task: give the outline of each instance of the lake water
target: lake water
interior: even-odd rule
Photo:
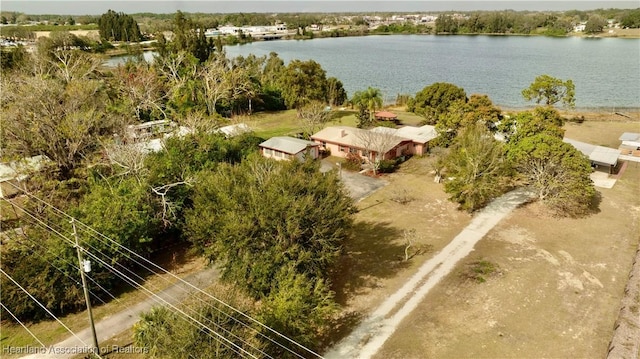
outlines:
[[[522,99],[521,93],[538,75],[547,74],[564,80],[572,79],[576,88],[576,106],[580,108],[608,108],[640,107],[640,39],[592,38],[563,37],[479,36],[394,35],[300,40],[266,41],[225,47],[229,57],[252,54],[260,56],[275,52],[287,63],[293,59],[307,60],[312,59],[321,64],[329,76],[333,76],[341,80],[350,97],[356,91],[365,89],[369,86],[381,89],[387,102],[392,102],[398,93],[414,94],[426,86],[435,82],[450,82],[465,89],[468,95],[474,93],[488,94],[495,104],[507,107],[524,107],[532,105]]]

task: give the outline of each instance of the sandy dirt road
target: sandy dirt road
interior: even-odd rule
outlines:
[[[476,243],[480,240],[498,223],[514,209],[532,198],[532,193],[525,189],[517,189],[506,194],[495,200],[485,208],[477,213],[471,223],[450,242],[443,250],[423,264],[415,275],[408,280],[405,285],[387,299],[349,335],[326,353],[325,359],[371,358],[376,353],[393,333],[403,319],[413,311],[431,289],[443,278],[450,273],[457,263],[472,251]]]

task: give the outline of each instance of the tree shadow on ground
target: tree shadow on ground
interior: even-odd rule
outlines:
[[[395,276],[399,271],[407,267],[410,262],[403,261],[405,247],[402,241],[402,229],[395,227],[389,222],[358,221],[354,225],[352,238],[346,243],[344,252],[332,274],[332,289],[335,293],[335,299],[338,304],[345,306],[350,298],[379,286],[378,280]],[[330,322],[331,330],[322,340],[322,347],[329,347],[349,334],[363,319],[363,313],[356,311],[348,311],[337,317]]]
[[[404,245],[400,239],[402,235],[402,230],[393,226],[388,222],[376,223],[368,221],[359,221],[354,224],[352,237],[345,246],[345,250],[332,274],[332,288],[335,292],[335,301],[341,305],[345,305],[350,297],[357,295],[370,288],[377,287],[379,279],[392,277],[400,270],[408,266],[408,262],[403,262],[404,252]]]

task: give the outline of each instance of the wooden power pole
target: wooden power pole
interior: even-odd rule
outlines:
[[[100,356],[100,349],[98,343],[97,336],[94,323],[91,304],[88,287],[86,282],[85,271],[87,272],[90,271],[90,263],[85,264],[82,257],[82,252],[79,243],[76,228],[75,222],[75,218],[72,218],[71,222],[73,229],[73,236],[74,236],[77,253],[79,264],[80,273],[82,282],[85,299],[91,327],[93,337],[94,353],[98,356]]]

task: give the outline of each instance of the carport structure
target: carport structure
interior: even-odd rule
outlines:
[[[597,170],[604,171],[610,174],[614,172],[618,162],[618,159],[621,153],[620,150],[614,149],[608,147],[592,145],[592,144],[582,142],[567,138],[564,138],[563,141],[572,145],[579,151],[589,158],[592,166]]]

